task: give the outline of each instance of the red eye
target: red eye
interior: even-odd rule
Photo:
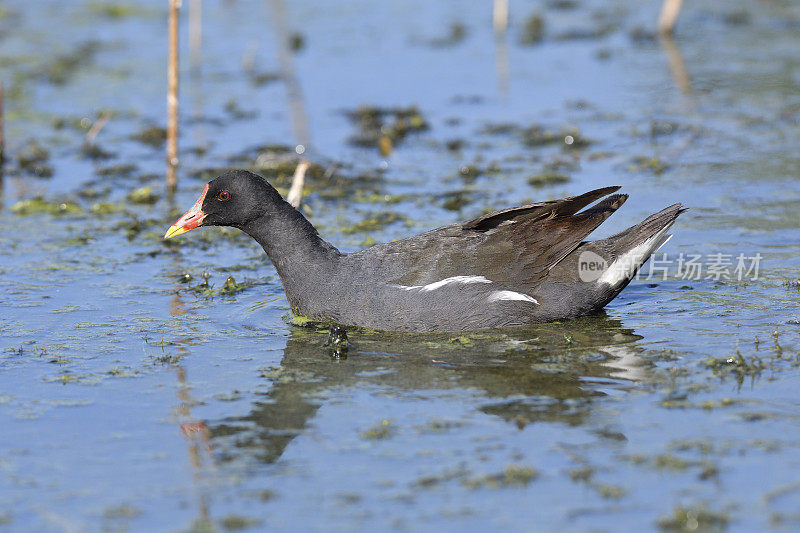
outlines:
[[[229,200],[230,196],[229,192],[224,190],[223,189],[218,195],[219,200],[224,201],[225,201]]]

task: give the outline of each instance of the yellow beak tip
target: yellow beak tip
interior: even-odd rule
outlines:
[[[167,231],[163,237],[165,240],[182,234],[188,231],[182,227],[179,227],[173,224]]]

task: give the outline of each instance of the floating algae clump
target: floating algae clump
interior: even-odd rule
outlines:
[[[79,45],[72,51],[68,53],[54,57],[51,61],[40,70],[39,75],[47,81],[55,85],[62,85],[69,81],[81,68],[86,66],[93,62],[95,55],[100,51],[100,43],[96,41],[89,41]]]
[[[366,430],[360,434],[361,438],[367,440],[381,440],[389,438],[394,435],[396,431],[390,420],[384,419],[378,424]]]
[[[123,19],[135,16],[156,16],[159,14],[158,10],[145,8],[140,6],[136,3],[130,2],[90,1],[87,5],[89,11],[97,15],[110,19]]]
[[[220,290],[220,294],[230,294],[238,292],[246,288],[246,284],[238,284],[235,280],[233,276],[228,276],[225,281],[222,288]]]
[[[544,37],[544,28],[545,26],[543,17],[538,14],[532,14],[525,22],[519,41],[521,45],[530,46],[540,43]]]
[[[727,515],[711,511],[701,505],[689,508],[685,507],[679,507],[675,508],[672,514],[668,516],[660,518],[657,523],[660,529],[666,531],[720,531],[726,528],[729,520]]]
[[[346,226],[341,229],[342,233],[349,235],[350,234],[375,231],[398,221],[404,221],[408,218],[399,213],[388,211],[383,211],[370,216],[365,219],[350,226]]]
[[[91,211],[96,214],[104,215],[111,214],[118,212],[120,209],[116,204],[108,202],[96,202],[91,207]]]
[[[79,205],[69,202],[59,202],[47,201],[40,197],[36,198],[20,201],[11,206],[10,210],[14,213],[22,215],[28,215],[45,213],[56,214],[76,213],[82,211]]]
[[[463,480],[464,485],[470,488],[476,489],[481,488],[491,488],[520,487],[525,486],[538,477],[538,472],[530,466],[522,465],[508,465],[502,472],[494,474],[489,474],[474,478]]]
[[[417,107],[413,106],[405,108],[382,108],[375,106],[360,106],[357,110],[345,113],[348,117],[359,129],[358,133],[348,139],[350,143],[358,146],[371,147],[380,147],[382,142],[384,150],[387,146],[387,141],[381,141],[385,137],[392,146],[396,146],[410,134],[419,132],[429,129],[429,124]]]
[[[166,140],[167,133],[165,128],[163,128],[156,126],[150,126],[143,129],[139,132],[131,136],[132,139],[144,144],[157,148],[161,147]]]
[[[221,527],[228,531],[236,531],[251,528],[261,523],[258,520],[240,515],[231,514],[224,517],[220,522]]]
[[[556,145],[561,144],[564,149],[571,149],[583,148],[590,145],[592,141],[583,136],[576,128],[564,128],[558,131],[553,131],[537,124],[535,124],[525,129],[522,133],[522,141],[525,146],[533,148],[549,145]]]
[[[46,163],[50,157],[50,152],[34,140],[30,140],[22,149],[17,156],[17,162],[19,167],[23,172],[45,178],[53,176],[53,167]]]
[[[127,199],[136,204],[153,204],[157,202],[158,196],[153,192],[152,187],[147,186],[135,189],[128,194]]]
[[[639,156],[634,158],[633,162],[627,169],[635,172],[640,171],[649,171],[656,175],[660,175],[664,172],[669,169],[669,165],[657,157]]]
[[[727,357],[719,357],[709,356],[701,364],[711,370],[716,375],[720,376],[729,374],[741,377],[748,375],[754,375],[758,374],[763,370],[765,366],[762,360],[756,356],[746,359],[738,352],[735,355]]]
[[[537,188],[567,183],[571,179],[567,176],[562,174],[551,172],[545,172],[529,177],[527,181],[530,185]]]

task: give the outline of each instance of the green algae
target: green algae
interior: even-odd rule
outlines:
[[[288,37],[288,45],[289,49],[293,52],[297,52],[305,48],[306,44],[306,40],[304,35],[298,32],[292,32]]]
[[[450,151],[454,152],[458,152],[462,150],[466,144],[464,139],[451,139],[445,142],[445,148]]]
[[[651,466],[657,470],[674,472],[678,472],[686,470],[695,464],[695,463],[683,459],[675,455],[667,453],[659,454],[653,457],[651,461]]]
[[[522,143],[529,147],[538,147],[555,144],[561,142],[562,138],[559,134],[540,125],[533,125],[522,131]]]
[[[239,292],[247,288],[247,284],[240,284],[236,282],[233,276],[228,276],[219,292],[221,294],[231,294]]]
[[[107,151],[101,147],[96,143],[90,142],[86,142],[81,145],[80,153],[82,157],[93,160],[104,160],[112,158],[117,155],[113,152]]]
[[[670,168],[670,165],[657,157],[653,156],[637,156],[628,167],[628,171],[639,172],[649,172],[657,176],[662,174]]]
[[[800,291],[800,279],[785,279],[782,284],[785,288],[796,291]]]
[[[464,335],[456,337],[450,338],[447,342],[454,345],[465,347],[470,347],[475,345],[472,339]]]
[[[466,26],[461,22],[456,21],[450,24],[448,32],[445,36],[428,41],[431,47],[443,47],[454,46],[465,40],[468,34]]]
[[[98,176],[105,177],[112,177],[116,178],[123,177],[128,177],[138,171],[138,166],[130,163],[122,163],[98,168],[94,171]]]
[[[573,482],[581,482],[585,483],[591,481],[593,477],[596,472],[596,468],[589,466],[582,466],[582,467],[571,469],[567,472],[568,475]]]
[[[735,355],[727,357],[717,357],[710,355],[700,364],[710,370],[717,376],[725,376],[732,375],[740,378],[746,376],[754,376],[760,374],[765,367],[761,358],[755,355],[749,358],[745,358],[737,351]]]
[[[90,207],[91,212],[100,215],[109,215],[117,213],[123,209],[119,205],[109,202],[97,202],[92,204],[91,209]]]
[[[119,377],[123,378],[134,377],[140,377],[140,372],[137,370],[133,370],[129,368],[120,368],[116,367],[107,371],[106,374],[113,377]]]
[[[238,283],[232,275],[227,276],[221,287],[217,288],[210,283],[210,275],[207,271],[202,274],[203,281],[198,284],[188,286],[181,292],[188,292],[205,299],[212,299],[219,296],[229,296],[243,291],[252,287],[269,283],[270,278],[261,278],[247,279]],[[179,281],[187,285],[195,278],[189,273],[184,273],[179,276]]]
[[[141,510],[129,504],[122,504],[117,506],[104,509],[103,516],[108,519],[129,519],[134,518],[142,514]]]
[[[147,204],[151,205],[157,202],[160,197],[154,193],[152,186],[145,186],[132,190],[126,197],[129,201],[135,204]]]
[[[275,82],[281,79],[280,74],[274,72],[262,71],[252,71],[248,73],[248,77],[252,85],[256,87],[261,87],[270,83]]]
[[[522,487],[526,486],[536,479],[539,475],[538,471],[529,466],[525,465],[512,464],[506,467],[499,473],[485,475],[462,480],[462,484],[471,489],[480,489],[484,488],[497,489],[513,487]]]
[[[464,207],[473,202],[472,193],[465,191],[456,191],[451,193],[447,193],[441,197],[445,198],[441,204],[444,209],[451,211],[459,211]]]
[[[350,111],[345,113],[352,123],[358,127],[358,132],[349,138],[350,144],[365,147],[378,147],[382,139],[388,139],[392,148],[398,146],[408,135],[422,132],[428,130],[430,126],[428,122],[416,106],[392,108],[383,108],[376,106],[364,106],[359,107],[354,111]]]
[[[692,402],[685,396],[677,398],[672,397],[659,402],[661,407],[672,409],[678,409],[697,408],[711,411],[711,410],[733,406],[742,402],[727,397],[717,400],[707,400],[700,402]]]
[[[437,474],[424,475],[413,482],[413,487],[427,489],[435,488],[441,484],[446,483],[455,479],[465,479],[470,473],[466,468],[459,466]]]
[[[261,147],[257,147],[228,158],[229,164],[224,166],[209,167],[192,173],[192,176],[202,181],[208,181],[230,170],[243,169],[259,174],[280,192],[285,193],[291,185],[296,168],[301,161],[295,152],[294,148],[280,145],[267,145]],[[364,185],[356,180],[352,182],[343,182],[331,170],[332,166],[327,168],[316,162],[306,159],[308,166],[305,173],[305,181],[304,192],[306,197],[315,192],[337,194],[341,197]]]
[[[302,327],[306,327],[311,326],[317,324],[317,322],[296,311],[293,311],[290,316],[290,323],[295,326]]]
[[[623,498],[627,493],[626,489],[617,485],[602,483],[590,483],[589,486],[597,491],[598,494],[603,498],[617,500]]]
[[[101,44],[97,41],[85,41],[78,45],[72,50],[64,54],[54,56],[42,67],[37,71],[36,76],[54,85],[64,85],[74,77],[81,71],[93,63],[95,57],[101,48]]]
[[[417,427],[418,432],[422,434],[439,434],[462,428],[465,424],[464,422],[455,420],[442,420],[436,419],[429,421],[425,424]]]
[[[534,187],[539,188],[567,183],[571,180],[568,176],[552,172],[544,172],[546,173],[537,174],[532,176],[527,179],[528,184]]]
[[[37,140],[30,139],[16,155],[18,165],[22,168],[26,168],[38,164],[47,162],[50,158],[50,151],[41,145]]]
[[[41,197],[36,197],[31,199],[19,201],[10,207],[10,211],[19,215],[35,215],[45,213],[56,215],[79,213],[84,210],[78,205],[69,201],[61,201],[63,202],[45,200]]]
[[[163,146],[166,140],[167,133],[165,128],[151,125],[145,127],[135,134],[131,135],[131,139],[154,148],[159,148]]]
[[[390,420],[384,419],[377,424],[360,433],[360,438],[367,440],[383,440],[388,439],[396,434],[397,429]]]
[[[562,148],[571,150],[584,148],[592,144],[592,141],[582,135],[578,129],[574,128],[566,128],[556,131],[551,130],[539,124],[533,124],[521,132],[522,141],[524,145],[530,148],[537,148],[552,145],[561,146]]]
[[[412,198],[408,195],[392,195],[375,192],[357,191],[355,195],[349,199],[354,203],[359,203],[380,204],[391,205],[409,201]]]
[[[677,532],[710,531],[721,531],[727,528],[730,519],[727,514],[710,510],[706,505],[696,505],[694,506],[680,506],[675,508],[670,515],[665,516],[658,519],[657,525],[662,531]]]
[[[372,246],[373,246],[378,243],[373,237],[369,236],[367,236],[360,244],[361,248],[366,248]]]
[[[503,136],[518,135],[522,132],[523,128],[517,124],[509,122],[502,122],[498,123],[490,122],[482,125],[478,132],[479,135],[497,136]]]
[[[237,531],[254,527],[262,523],[260,522],[262,521],[241,515],[230,514],[223,517],[220,521],[220,526],[227,531]]]
[[[544,39],[545,22],[543,17],[539,13],[534,13],[527,17],[524,23],[519,39],[519,43],[524,46],[530,46],[538,44]]]
[[[245,110],[240,107],[237,100],[232,97],[225,102],[223,109],[232,119],[237,120],[251,119],[258,116],[258,112],[254,110]]]
[[[158,15],[158,10],[147,8],[136,3],[130,2],[108,1],[98,1],[94,0],[87,3],[86,7],[92,14],[97,15],[110,20],[120,20],[129,18],[146,16],[150,17]]]
[[[84,235],[79,235],[71,238],[64,241],[64,246],[84,246],[88,244],[92,241],[92,237],[87,234],[82,234]]]
[[[458,173],[460,177],[469,180],[473,180],[480,176],[483,172],[481,168],[476,165],[463,165],[459,167]]]
[[[40,178],[48,178],[52,176],[54,172],[53,168],[49,163],[51,156],[50,151],[41,144],[35,140],[29,140],[16,155],[16,162],[19,169],[23,174],[33,175]]]
[[[400,221],[408,221],[407,217],[399,213],[391,211],[381,211],[370,215],[366,218],[356,223],[349,226],[345,226],[341,228],[341,232],[346,235],[370,232],[381,230],[387,226]]]

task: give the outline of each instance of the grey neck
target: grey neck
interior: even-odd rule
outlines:
[[[257,241],[268,255],[282,281],[287,298],[294,311],[301,308],[304,300],[317,291],[330,279],[341,254],[336,248],[322,239],[313,226],[302,214],[284,200],[271,206],[266,213],[242,226],[241,229]]]

